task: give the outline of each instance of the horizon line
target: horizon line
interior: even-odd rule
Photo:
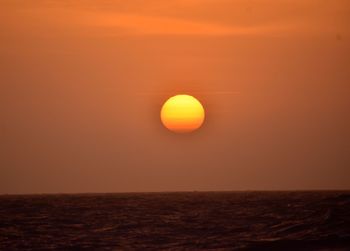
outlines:
[[[173,193],[229,193],[252,192],[350,192],[350,188],[344,189],[325,189],[320,189],[263,189],[259,190],[259,189],[224,190],[173,190],[165,191],[167,190],[161,191],[136,191],[114,192],[54,192],[32,193],[0,193],[0,196],[29,196],[34,195],[32,196],[41,195],[101,195],[124,194],[150,194]]]

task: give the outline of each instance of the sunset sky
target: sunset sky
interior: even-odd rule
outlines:
[[[350,3],[346,0],[168,0],[88,0],[84,1],[34,0],[0,0],[0,193],[136,192],[147,191],[333,189],[350,189]],[[176,134],[164,128],[160,120],[160,110],[166,99],[177,94],[190,94],[199,99],[206,111],[206,121],[199,130],[188,134]]]

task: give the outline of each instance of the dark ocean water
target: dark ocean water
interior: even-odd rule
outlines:
[[[61,195],[46,195],[0,196],[0,250],[176,250],[350,250],[350,192],[190,192],[188,193],[152,193]]]

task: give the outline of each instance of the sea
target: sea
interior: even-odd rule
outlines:
[[[350,250],[350,191],[264,192],[198,192],[144,193],[88,194],[24,195],[0,195],[0,250],[200,250],[338,250]]]

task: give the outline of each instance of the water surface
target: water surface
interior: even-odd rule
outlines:
[[[350,250],[350,192],[184,192],[178,193],[149,193],[103,194],[51,195],[0,195],[0,250],[6,250],[153,250],[165,249],[170,250],[334,250]]]

